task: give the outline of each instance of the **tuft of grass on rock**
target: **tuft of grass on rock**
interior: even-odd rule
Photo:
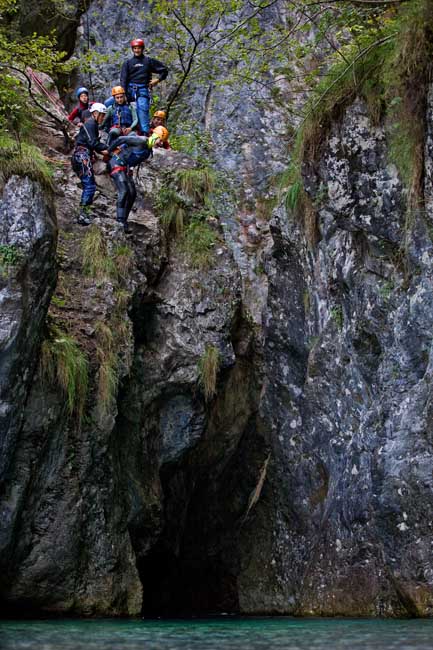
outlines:
[[[88,276],[97,279],[106,279],[112,277],[116,274],[116,269],[114,261],[108,253],[107,246],[104,236],[101,230],[97,225],[94,224],[88,228],[81,245],[83,272]]]
[[[217,377],[221,361],[220,353],[216,347],[212,345],[207,345],[198,365],[199,373],[199,383],[203,389],[204,395],[207,402],[216,394]]]
[[[52,170],[49,164],[38,147],[24,141],[18,142],[7,134],[4,133],[0,135],[0,174],[4,180],[8,180],[12,175],[26,176],[40,183],[46,189],[53,191],[54,187],[52,177]]]
[[[41,352],[41,371],[51,384],[57,384],[65,395],[67,408],[70,415],[75,413],[80,423],[83,417],[89,381],[89,368],[87,358],[74,338],[63,331],[56,325],[51,323],[47,339],[43,342]]]
[[[199,167],[197,168],[176,170],[175,177],[175,182],[180,192],[184,194],[194,203],[204,202],[206,198],[215,188],[215,174],[207,167]]]
[[[214,248],[216,240],[216,236],[214,231],[209,225],[204,222],[198,222],[192,221],[185,230],[183,238],[181,242],[181,247],[193,268],[205,270],[210,268],[214,260]]]

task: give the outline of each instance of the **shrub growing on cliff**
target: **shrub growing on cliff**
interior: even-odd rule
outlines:
[[[181,243],[181,247],[193,268],[202,269],[210,268],[214,259],[214,248],[216,240],[215,232],[207,223],[194,221],[189,224],[184,233]]]
[[[118,342],[117,332],[113,330],[113,326],[98,320],[95,329],[97,344],[96,353],[99,365],[97,380],[97,408],[98,416],[100,420],[108,414],[115,401],[119,379],[118,374],[118,359],[116,351],[116,346]]]
[[[116,354],[112,353],[105,354],[105,355],[98,372],[97,405],[98,416],[101,419],[110,412],[116,398],[118,383],[118,376],[117,367],[118,363]]]
[[[115,248],[113,252],[113,260],[115,269],[118,277],[125,281],[127,280],[131,271],[133,264],[133,258],[134,254],[131,248],[126,245],[120,245]]]
[[[207,196],[215,189],[215,173],[208,167],[200,167],[196,168],[176,170],[174,177],[174,182],[179,192],[183,194],[193,203],[205,203]]]
[[[6,134],[0,134],[0,174],[4,182],[13,175],[27,176],[39,182],[47,189],[53,190],[52,169],[43,156],[40,150],[36,147],[25,142],[18,142]]]
[[[216,393],[217,376],[221,360],[220,354],[217,348],[212,345],[207,345],[198,365],[199,373],[199,383],[203,389],[204,394],[206,401],[210,400]]]
[[[158,194],[155,207],[167,234],[172,233],[179,237],[181,248],[186,254],[193,268],[207,268],[211,265],[213,258],[213,248],[216,238],[215,233],[206,221],[208,217],[213,216],[212,204],[217,186],[217,177],[213,170],[206,166],[189,169],[180,169],[165,175],[165,182]]]
[[[421,195],[425,104],[433,50],[433,29],[431,24],[432,0],[414,0],[409,3],[403,3],[395,10],[383,11],[351,33],[351,39],[337,50],[333,64],[314,88],[293,147],[286,204],[291,211],[295,208],[303,196],[303,188],[299,191],[302,163],[313,164],[319,159],[333,121],[338,120],[347,106],[357,97],[365,99],[373,124],[383,121],[387,129],[388,148],[391,161],[395,163],[408,192],[409,208]]]
[[[88,362],[86,357],[75,340],[56,325],[50,324],[47,339],[42,343],[41,358],[41,367],[43,375],[47,378],[50,383],[57,384],[65,395],[67,408],[70,414],[76,414],[80,423],[83,416],[88,387]]]
[[[172,231],[179,235],[183,232],[185,217],[186,219],[186,202],[177,192],[174,188],[163,186],[159,192],[155,204],[155,208],[161,220],[162,226],[167,234]]]

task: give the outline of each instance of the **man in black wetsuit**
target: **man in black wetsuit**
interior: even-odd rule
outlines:
[[[109,148],[109,152],[112,156],[108,165],[111,177],[116,187],[118,193],[117,202],[117,221],[123,224],[125,232],[129,232],[127,221],[136,197],[136,190],[132,175],[131,169],[150,157],[151,153],[153,147],[161,147],[168,137],[168,130],[161,126],[155,128],[150,137],[133,135],[122,136],[116,139]]]
[[[135,39],[131,41],[131,46],[134,56],[126,61],[122,66],[120,78],[120,84],[127,92],[127,97],[129,102],[136,102],[138,119],[140,130],[142,135],[148,135],[149,131],[149,115],[150,95],[149,90],[168,76],[168,69],[164,64],[157,60],[144,55],[144,39]],[[158,75],[158,79],[152,79],[152,72]]]
[[[96,185],[93,167],[93,161],[94,153],[108,154],[106,145],[100,142],[99,135],[99,125],[103,122],[107,109],[102,103],[94,102],[90,108],[91,117],[82,125],[75,141],[75,148],[71,160],[73,171],[79,176],[83,189],[80,204],[80,212],[78,218],[78,222],[82,225],[88,225],[91,223],[90,212],[90,208],[96,189]]]

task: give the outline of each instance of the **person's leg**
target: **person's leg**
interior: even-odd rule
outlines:
[[[135,184],[133,180],[132,174],[126,176],[127,184],[128,188],[127,203],[126,207],[127,213],[127,217],[128,217],[136,198],[136,189]]]
[[[91,173],[84,174],[81,179],[82,184],[83,188],[80,205],[85,206],[90,206],[92,203],[96,189],[96,184],[94,175],[92,167]]]
[[[150,96],[148,90],[144,89],[140,89],[138,92],[138,96],[136,102],[137,114],[141,135],[148,135],[150,127],[149,106],[150,108]]]
[[[87,225],[91,223],[90,207],[96,190],[96,185],[90,152],[81,150],[74,153],[72,159],[72,163],[73,169],[81,181],[82,191],[80,206],[80,212],[78,218],[78,224]]]
[[[127,178],[125,172],[120,171],[115,173],[111,177],[116,187],[118,195],[117,196],[117,206],[116,210],[117,216],[117,222],[125,223],[127,219],[127,209],[128,187]]]
[[[94,178],[93,167],[90,174],[88,173],[82,176],[81,180],[83,188],[80,205],[80,212],[78,218],[78,222],[82,225],[88,225],[92,222],[91,206],[96,189],[95,176]]]
[[[121,135],[121,131],[120,127],[118,128],[115,127],[110,130],[107,142],[107,147],[109,147],[112,143],[116,139]]]

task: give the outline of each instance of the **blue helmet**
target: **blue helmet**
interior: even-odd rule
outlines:
[[[76,97],[79,98],[79,96],[83,93],[87,93],[85,94],[89,95],[89,92],[87,88],[83,87],[79,87],[76,91]]]

